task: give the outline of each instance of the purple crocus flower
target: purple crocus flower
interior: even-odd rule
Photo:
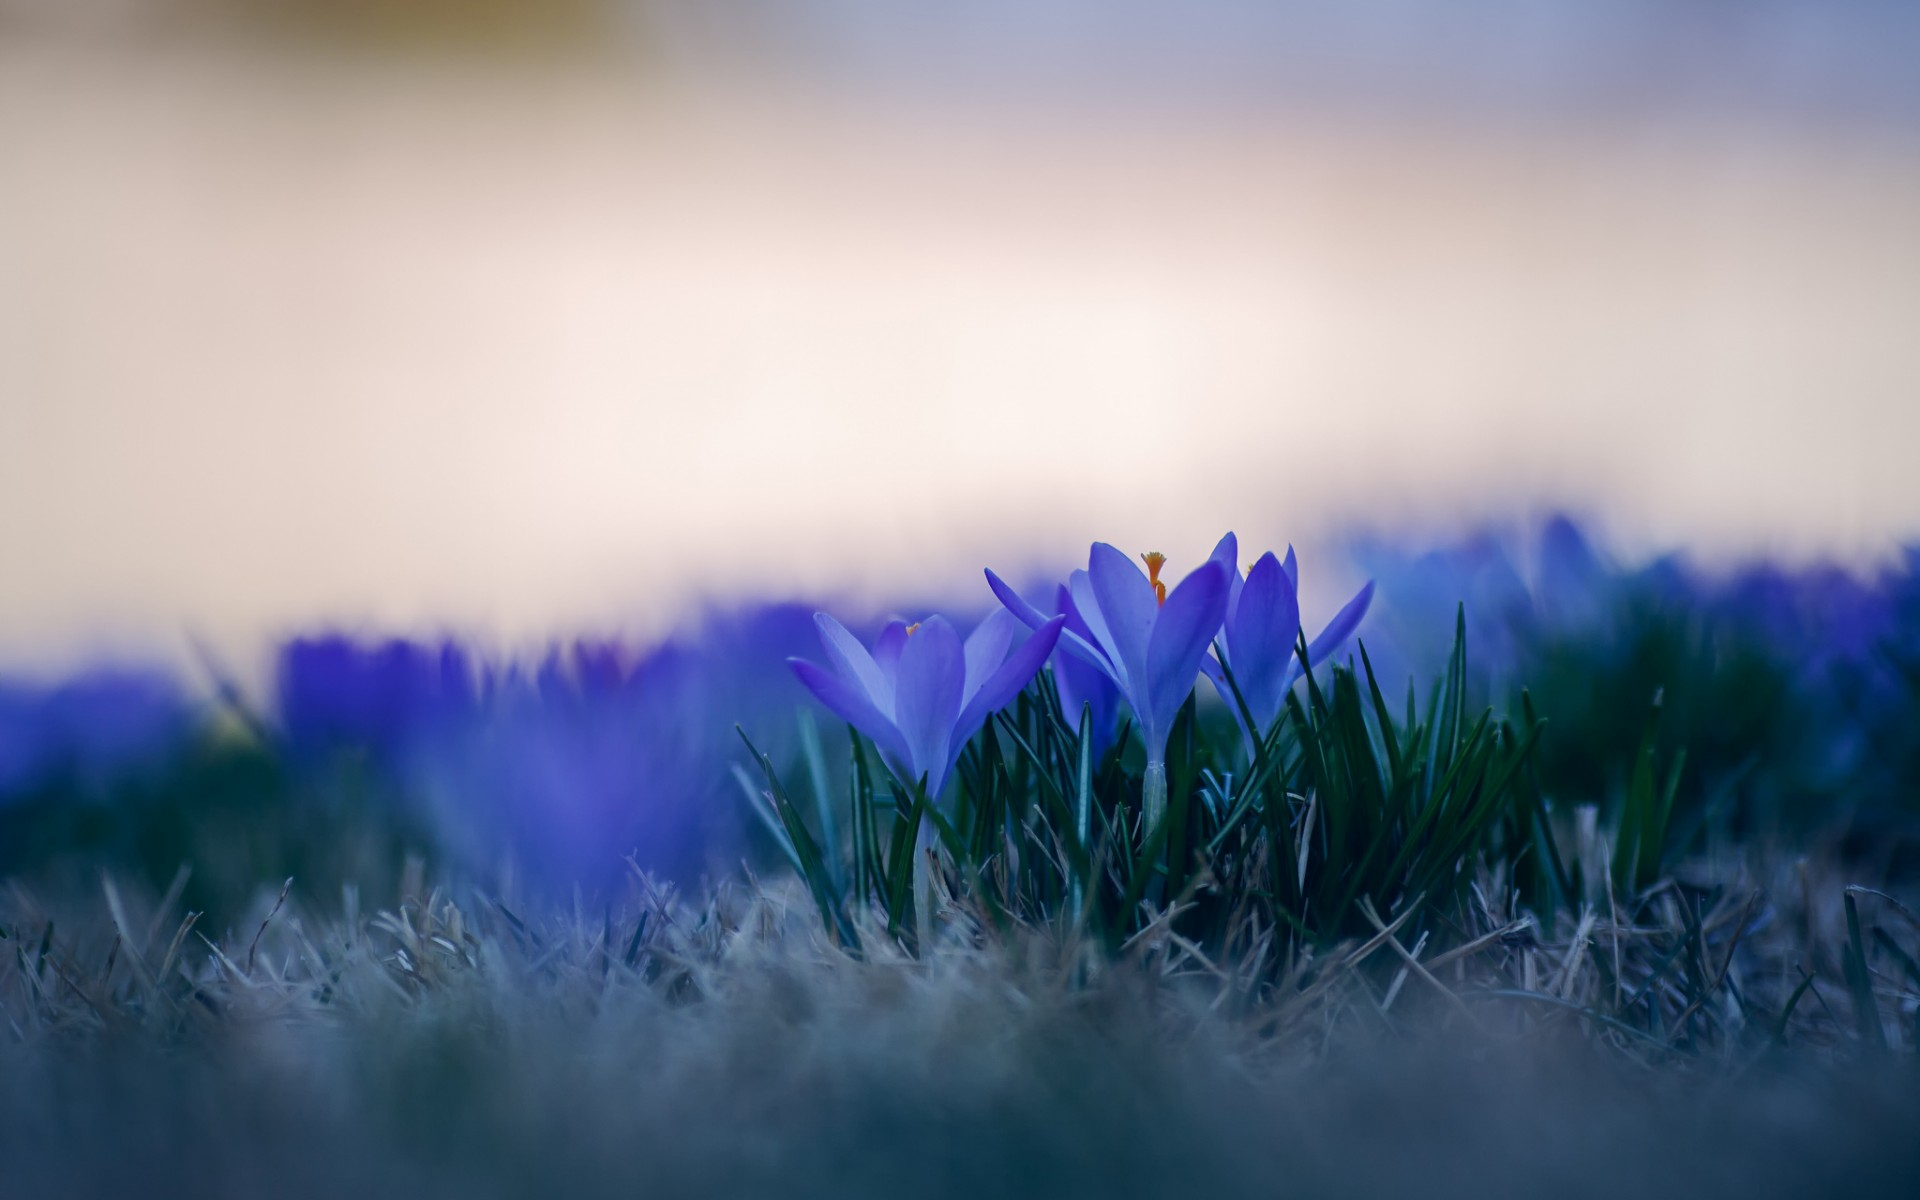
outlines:
[[[1243,730],[1250,742],[1272,726],[1302,668],[1295,650],[1300,631],[1296,557],[1290,546],[1283,562],[1269,550],[1242,577],[1237,566],[1237,539],[1229,532],[1216,547],[1211,560],[1227,564],[1232,574],[1223,632],[1215,648],[1221,661],[1207,660],[1202,667],[1239,722],[1242,718],[1219,662],[1230,668],[1255,727]],[[1317,665],[1347,641],[1367,612],[1375,591],[1370,580],[1307,646],[1308,664]]]
[[[894,620],[879,635],[871,653],[832,616],[820,612],[815,618],[832,670],[796,657],[788,660],[797,678],[830,710],[869,737],[907,781],[925,779],[928,797],[937,797],[960,754],[991,713],[1009,703],[1040,668],[1060,635],[1063,616],[1037,622],[1033,635],[1009,653],[1017,623],[1005,611],[995,611],[963,641],[948,620],[936,615],[912,626]]]
[[[1089,711],[1094,755],[1103,755],[1114,734],[1120,693],[1108,673],[1082,656],[1057,646],[1052,659],[1057,693],[1063,718],[1070,727],[1077,729],[1084,708]],[[1063,584],[1057,587],[1055,607],[1064,618],[1063,630],[1091,645],[1095,637],[1075,606],[1068,587]]]
[[[1087,646],[1095,645],[1095,637],[1074,603],[1067,585],[1059,584],[1050,611],[1043,613],[1034,607],[1033,616],[1043,622],[1054,614],[1064,618],[1062,638],[1051,657],[1061,718],[1070,729],[1078,729],[1083,709],[1090,709],[1094,755],[1101,756],[1114,738],[1120,694],[1104,663],[1096,665],[1092,658],[1070,644],[1075,639]],[[988,576],[998,590],[1015,593],[989,571]]]
[[[1211,558],[1169,591],[1158,577],[1166,559],[1157,552],[1141,556],[1148,569],[1144,574],[1125,554],[1105,542],[1092,545],[1088,570],[1072,572],[1067,585],[1068,596],[1091,637],[1063,631],[1060,642],[1111,679],[1134,713],[1146,748],[1147,766],[1143,781],[1143,810],[1150,829],[1165,804],[1165,745],[1180,707],[1187,699],[1208,649],[1223,621],[1229,588],[1229,570],[1220,562]],[[1013,615],[1033,628],[1048,620],[990,570],[986,574],[991,589]]]

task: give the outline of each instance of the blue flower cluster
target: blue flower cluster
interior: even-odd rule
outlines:
[[[818,614],[821,636],[832,670],[795,658],[792,668],[822,704],[873,740],[904,778],[937,796],[964,746],[993,710],[1007,704],[1051,656],[1064,718],[1076,726],[1084,709],[1092,714],[1097,739],[1110,740],[1119,701],[1125,701],[1146,752],[1147,810],[1153,816],[1156,780],[1163,796],[1166,746],[1176,716],[1204,672],[1244,722],[1228,690],[1237,683],[1254,726],[1243,731],[1254,739],[1273,723],[1300,668],[1296,650],[1299,627],[1296,559],[1290,547],[1284,562],[1269,551],[1242,577],[1236,537],[1228,532],[1201,565],[1170,589],[1160,578],[1166,557],[1154,551],[1140,556],[1146,571],[1109,543],[1094,543],[1086,570],[1076,570],[1054,591],[1054,613],[1042,611],[989,569],[986,582],[1005,608],[989,616],[964,643],[944,617],[887,625],[869,653],[832,616]],[[1322,659],[1351,637],[1372,599],[1370,583],[1340,612],[1307,649],[1310,662]],[[1009,653],[1015,620],[1032,631],[1020,648]]]
[[[192,725],[193,713],[173,679],[156,670],[96,669],[54,684],[0,680],[0,803],[53,789],[70,789],[90,794],[102,792],[127,775],[159,767],[170,757]]]
[[[1510,705],[1523,685],[1553,726],[1539,748],[1544,783],[1551,791],[1582,801],[1602,801],[1619,789],[1656,704],[1660,740],[1689,754],[1682,798],[1701,816],[1741,823],[1856,825],[1920,807],[1920,547],[1869,575],[1826,565],[1791,568],[1764,562],[1714,571],[1674,554],[1631,568],[1612,562],[1568,517],[1555,516],[1527,534],[1482,529],[1444,548],[1408,549],[1390,541],[1357,537],[1348,547],[1352,560],[1378,579],[1382,602],[1370,626],[1367,648],[1384,675],[1430,679],[1451,645],[1455,607],[1463,605],[1480,699]]]
[[[801,697],[777,667],[812,631],[806,610],[788,604],[710,615],[700,630],[639,652],[609,642],[572,644],[525,665],[490,664],[454,642],[427,645],[396,640],[366,646],[338,636],[290,642],[279,654],[273,727],[309,775],[345,755],[367,766],[437,836],[440,850],[472,869],[510,871],[536,886],[602,885],[619,879],[629,854],[649,869],[685,878],[736,861],[743,830],[727,797],[727,767],[736,755],[735,721],[769,729],[775,739]]]
[[[1176,714],[1204,676],[1249,740],[1278,720],[1300,669],[1299,568],[1292,551],[1264,553],[1243,569],[1231,534],[1181,579],[1163,578],[1166,559],[1094,544],[1084,569],[1025,594],[987,571],[991,613],[963,630],[944,616],[848,626],[805,605],[753,606],[711,615],[697,628],[649,648],[582,642],[518,664],[496,662],[460,641],[362,641],[333,635],[290,641],[278,653],[273,691],[245,751],[268,766],[222,784],[229,803],[312,808],[352,788],[440,857],[488,874],[509,865],[530,883],[560,889],[617,882],[629,852],[650,868],[684,877],[730,868],[754,847],[730,778],[741,724],[776,762],[792,762],[801,744],[794,718],[809,694],[868,737],[903,780],[938,797],[970,739],[1045,668],[1069,727],[1087,713],[1102,753],[1127,729],[1145,763],[1142,806],[1149,808]],[[1367,618],[1367,649],[1383,685],[1436,678],[1464,603],[1475,700],[1512,707],[1522,684],[1551,727],[1537,751],[1542,786],[1552,798],[1606,804],[1653,719],[1664,747],[1689,752],[1679,805],[1687,819],[1852,824],[1920,809],[1920,550],[1868,577],[1831,568],[1704,570],[1676,556],[1626,568],[1608,559],[1571,520],[1555,518],[1524,536],[1482,532],[1435,551],[1355,539],[1347,553],[1369,583],[1305,644],[1310,662],[1332,658]],[[161,671],[94,670],[54,683],[0,680],[0,870],[22,870],[25,855],[53,854],[75,821],[35,815],[151,800],[145,832],[163,882],[194,841],[154,836],[151,821],[195,819],[208,783],[181,765],[237,741],[206,705]]]

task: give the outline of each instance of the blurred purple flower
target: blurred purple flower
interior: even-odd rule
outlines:
[[[647,649],[604,640],[577,642],[522,665],[492,663],[461,643],[359,642],[333,635],[283,645],[277,666],[278,722],[287,749],[310,772],[315,757],[344,747],[365,750],[396,802],[415,805],[444,848],[469,870],[486,871],[509,863],[526,886],[560,895],[577,884],[600,889],[619,882],[630,854],[642,867],[688,881],[741,850],[739,816],[725,798],[736,721],[754,729],[756,740],[778,758],[792,753],[792,710],[803,694],[781,663],[813,642],[812,607],[770,603],[709,612],[697,627]]]
[[[410,780],[426,801],[443,838],[471,866],[491,866],[506,857],[532,886],[551,891],[573,886],[608,887],[624,875],[627,855],[649,869],[687,878],[729,850],[728,830],[715,826],[724,775],[721,735],[729,726],[700,696],[698,655],[671,642],[635,662],[613,645],[584,643],[550,654],[534,668],[492,678],[471,719],[431,732],[409,754]]]
[[[1615,571],[1603,560],[1579,526],[1563,513],[1549,517],[1539,533],[1534,615],[1540,623],[1557,630],[1588,630],[1601,623],[1614,588]]]
[[[396,639],[368,647],[338,635],[289,641],[281,649],[277,665],[277,696],[280,725],[290,747],[302,752],[354,746],[389,755],[398,753],[433,730],[470,716],[476,700],[473,668],[466,652],[450,640],[434,647]]]
[[[1032,636],[1009,654],[1016,623],[1004,610],[988,616],[963,643],[949,621],[937,615],[913,626],[895,620],[882,630],[871,653],[834,618],[822,612],[816,615],[821,641],[833,666],[831,671],[799,658],[788,659],[793,672],[823,705],[870,738],[909,782],[925,778],[928,797],[937,797],[962,750],[993,711],[1009,703],[1040,668],[1061,634],[1063,616],[1039,621]]]
[[[19,794],[63,780],[101,787],[119,775],[152,764],[178,745],[191,729],[192,715],[176,684],[162,672],[101,667],[52,686],[0,682],[0,797]]]
[[[1508,677],[1521,665],[1540,622],[1533,590],[1520,572],[1504,535],[1484,529],[1455,544],[1418,553],[1384,539],[1357,538],[1349,544],[1348,558],[1363,574],[1377,580],[1376,605],[1370,610],[1372,635],[1369,651],[1381,679],[1430,678],[1444,669],[1452,647],[1457,609],[1464,603],[1470,670],[1497,678]]]

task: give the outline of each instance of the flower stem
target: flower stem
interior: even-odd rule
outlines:
[[[1163,762],[1148,761],[1142,781],[1142,811],[1145,823],[1140,835],[1148,838],[1159,822],[1166,808],[1168,787],[1166,769]]]
[[[923,960],[931,951],[932,901],[929,856],[933,849],[935,833],[931,819],[923,815],[919,824],[913,854],[912,868],[915,914],[916,952]]]

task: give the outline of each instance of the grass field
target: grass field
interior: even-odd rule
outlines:
[[[1886,1046],[1874,1041],[1842,981],[1848,941],[1808,945],[1789,932],[1733,941],[1738,916],[1710,910],[1698,930],[1587,920],[1555,942],[1524,928],[1423,956],[1430,973],[1414,973],[1398,940],[1344,946],[1264,994],[1160,924],[1115,957],[1038,929],[981,939],[961,920],[920,960],[892,948],[876,920],[861,960],[831,947],[799,888],[734,884],[692,902],[635,880],[634,902],[612,917],[527,918],[497,903],[455,904],[437,895],[374,913],[316,918],[291,901],[255,926],[207,941],[111,894],[73,914],[51,915],[16,897],[6,905],[4,1156],[16,1195],[969,1195],[1143,1194],[1190,1187],[1227,1195],[1907,1195],[1920,1160],[1909,1132],[1920,1109],[1908,1034],[1894,1025],[1912,990],[1875,981]],[[1616,952],[1628,986],[1673,1029],[1651,1036],[1600,980]],[[1804,962],[1822,975],[1782,1021],[1779,994]],[[1792,931],[1834,920],[1788,907],[1771,921]]]
[[[460,646],[312,639],[287,646],[270,700],[198,699],[153,674],[110,673],[0,693],[0,851],[10,883],[0,898],[0,1160],[15,1195],[1135,1195],[1908,1195],[1920,1163],[1920,923],[1914,898],[1916,571],[1865,578],[1764,568],[1714,578],[1673,561],[1625,570],[1557,522],[1526,547],[1478,542],[1431,556],[1365,551],[1378,583],[1313,638],[1299,621],[1293,560],[1216,555],[1155,600],[1147,575],[1100,550],[1051,614],[1010,593],[966,644],[942,619],[841,628],[790,606],[740,611],[645,652],[586,645],[515,667]],[[1127,671],[1130,611],[1154,669]]]

